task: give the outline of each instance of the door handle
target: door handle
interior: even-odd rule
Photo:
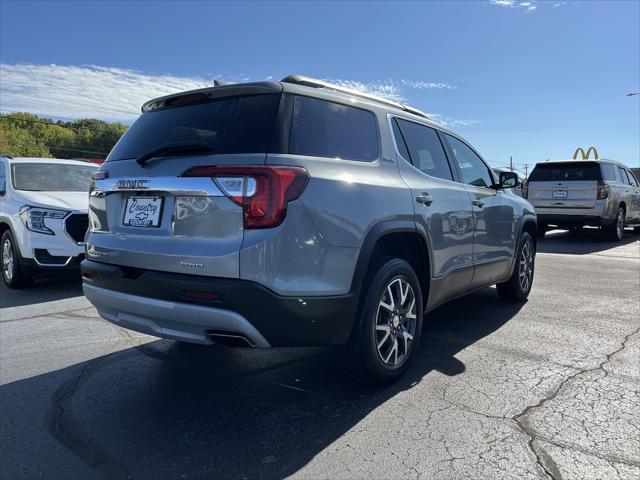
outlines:
[[[427,206],[431,205],[431,204],[433,200],[431,196],[426,192],[421,193],[423,194],[417,196],[416,199],[417,202],[423,204]]]
[[[482,208],[484,206],[484,202],[479,200],[473,200],[472,203],[475,206],[479,208]]]

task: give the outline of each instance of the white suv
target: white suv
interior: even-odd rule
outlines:
[[[0,157],[0,255],[3,280],[10,288],[23,288],[31,284],[35,275],[54,270],[78,268],[84,252],[84,239],[88,224],[88,191],[95,166],[86,162],[46,158],[22,158]]]

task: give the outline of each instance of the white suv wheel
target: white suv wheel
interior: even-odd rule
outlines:
[[[2,268],[5,279],[9,282],[13,279],[14,273],[14,263],[13,250],[10,239],[6,238],[2,246]]]

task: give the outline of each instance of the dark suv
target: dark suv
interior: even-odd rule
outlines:
[[[412,108],[301,76],[290,76],[281,81],[228,85],[177,94],[150,101],[98,171],[90,196],[90,228],[86,241],[86,259],[82,265],[85,293],[104,318],[124,327],[175,340],[205,344],[216,343],[248,347],[342,346],[348,367],[373,381],[391,381],[403,372],[420,339],[423,314],[449,300],[476,289],[498,284],[498,293],[508,300],[525,301],[532,285],[536,244],[536,217],[531,204],[511,192],[517,181],[515,174],[503,173],[498,179],[477,152],[460,137]]]

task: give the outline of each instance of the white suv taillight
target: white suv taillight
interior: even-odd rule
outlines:
[[[268,228],[276,226],[282,222],[286,214],[287,203],[296,199],[302,194],[309,180],[308,172],[304,168],[284,166],[240,166],[236,167],[214,166],[198,166],[183,172],[182,177],[211,177],[227,197],[243,208],[244,226],[247,229]]]
[[[527,199],[528,197],[529,183],[530,182],[526,181],[523,186],[522,190],[522,194],[523,198]]]

